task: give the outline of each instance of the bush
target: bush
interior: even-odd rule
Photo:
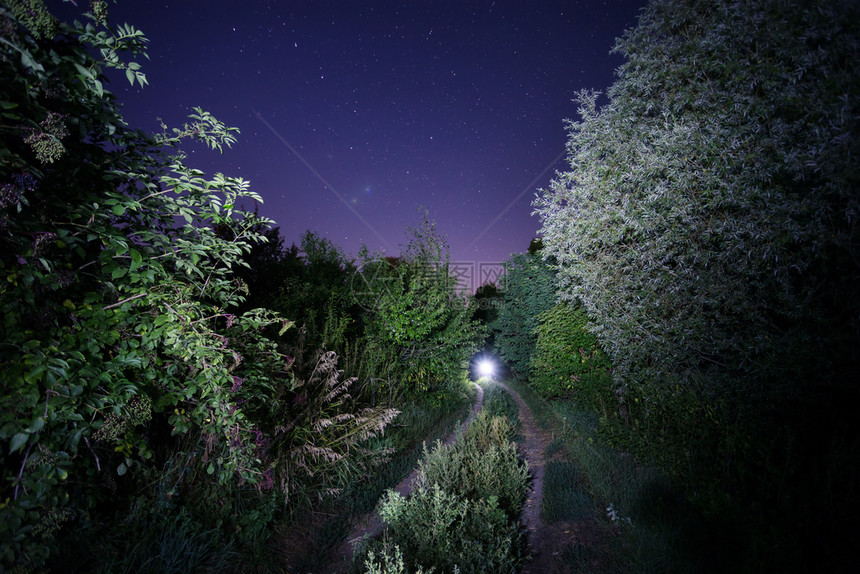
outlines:
[[[371,550],[367,551],[367,556],[363,564],[367,574],[408,574],[409,570],[406,567],[402,553],[398,545],[384,545],[378,552],[379,561],[377,564],[377,551]],[[423,569],[419,566],[414,574],[423,574]]]
[[[517,431],[520,425],[518,416],[519,412],[519,408],[512,396],[504,388],[499,385],[490,385],[485,390],[483,405],[483,411],[490,416],[496,416],[505,418],[510,424],[513,430]]]
[[[546,397],[572,397],[584,405],[598,407],[611,397],[612,378],[610,361],[600,346],[595,335],[588,329],[588,318],[582,309],[562,303],[540,315],[536,351],[531,364],[531,380],[536,389]]]
[[[444,572],[514,572],[524,560],[524,538],[518,528],[518,521],[528,482],[528,464],[517,459],[515,445],[509,440],[514,430],[504,418],[489,416],[483,411],[459,441],[448,447],[439,443],[429,453],[425,447],[425,456],[413,493],[408,499],[390,490],[380,505],[380,515],[389,526],[387,533],[391,537],[382,543],[381,563],[376,564],[376,554],[368,549],[364,563],[369,572],[403,572],[403,562],[412,569],[421,565],[437,568]]]
[[[390,525],[396,541],[410,562],[432,565],[444,572],[450,572],[457,568],[462,572],[515,572],[517,567],[523,560],[521,536],[515,522],[508,520],[504,511],[499,507],[497,498],[471,500],[461,495],[447,492],[438,484],[418,486],[408,499],[393,491],[389,491],[380,508],[381,517]]]
[[[516,519],[520,512],[527,488],[528,474],[528,463],[517,459],[516,445],[509,440],[513,432],[509,422],[499,417],[490,417],[482,412],[459,443],[447,447],[438,443],[431,452],[425,450],[425,458],[420,464],[421,472],[418,479],[419,488],[437,484],[447,492],[453,492],[472,500],[496,498],[499,506],[512,519]]]

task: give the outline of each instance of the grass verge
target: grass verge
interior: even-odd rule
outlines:
[[[546,469],[541,517],[548,523],[562,520],[575,521],[590,518],[618,534],[605,562],[612,565],[612,571],[637,572],[706,572],[731,571],[730,553],[717,551],[717,547],[724,546],[725,536],[718,536],[719,526],[711,523],[696,513],[677,488],[655,470],[638,463],[632,456],[609,447],[598,435],[598,416],[569,400],[546,401],[521,380],[510,378],[507,383],[526,401],[540,426],[551,431],[556,438],[550,446],[553,452],[564,451],[567,460],[551,461]],[[575,571],[593,571],[590,549],[575,545],[562,550],[562,559]]]

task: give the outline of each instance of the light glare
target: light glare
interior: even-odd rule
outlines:
[[[478,372],[481,377],[492,377],[494,373],[495,369],[493,362],[487,359],[482,359],[478,365]]]

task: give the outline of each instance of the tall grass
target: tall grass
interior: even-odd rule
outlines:
[[[55,563],[48,565],[54,572],[89,572],[97,574],[183,574],[189,572],[219,571],[224,572],[233,571],[238,562],[239,552],[232,539],[216,529],[204,527],[186,508],[158,508],[136,506],[125,520],[117,520],[110,528],[92,529],[79,532],[77,537],[66,538],[57,553]],[[100,544],[94,544],[93,539],[99,540]]]
[[[579,471],[575,465],[569,462],[559,461],[551,461],[547,463],[544,475],[544,493],[540,510],[542,519],[546,522],[551,523],[566,520],[579,520],[591,516],[595,509],[595,503],[583,483]]]
[[[627,572],[711,572],[732,571],[733,537],[730,525],[702,516],[687,502],[681,486],[672,484],[667,478],[627,453],[616,451],[600,438],[598,415],[569,400],[546,401],[522,381],[511,380],[507,383],[523,397],[542,427],[552,430],[557,439],[554,449],[563,448],[569,460],[548,463],[545,475],[542,518],[547,521],[586,519],[589,507],[596,523],[615,530],[620,534],[606,561]],[[566,548],[562,557],[575,570],[588,571],[589,549],[577,546]]]

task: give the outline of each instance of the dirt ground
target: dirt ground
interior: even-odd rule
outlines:
[[[520,433],[524,438],[519,446],[522,457],[528,460],[532,481],[523,512],[522,523],[528,534],[528,546],[532,560],[521,569],[521,574],[567,574],[571,568],[562,562],[562,554],[565,548],[578,546],[589,548],[590,559],[588,565],[589,571],[602,572],[607,566],[601,562],[610,534],[592,519],[586,519],[574,522],[559,522],[546,525],[541,518],[540,511],[543,495],[544,475],[547,462],[551,460],[564,460],[564,451],[559,451],[547,459],[545,452],[552,439],[551,433],[538,426],[531,411],[519,394],[503,383],[498,383],[510,393],[519,407]]]

